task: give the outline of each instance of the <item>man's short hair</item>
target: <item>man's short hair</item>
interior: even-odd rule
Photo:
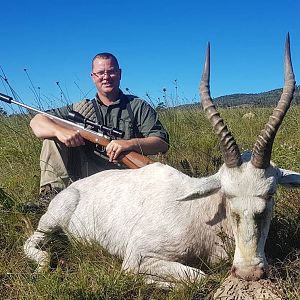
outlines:
[[[104,53],[99,53],[95,55],[92,61],[92,69],[93,67],[93,66],[95,59],[99,58],[102,59],[112,59],[114,62],[117,68],[119,69],[119,64],[117,59],[113,54],[106,52],[102,52]]]

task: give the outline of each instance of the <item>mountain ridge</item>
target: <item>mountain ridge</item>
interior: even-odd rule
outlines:
[[[264,92],[258,93],[241,93],[222,96],[214,98],[213,100],[216,106],[223,107],[246,106],[258,106],[262,107],[267,106],[275,106],[278,102],[282,93],[283,88],[278,88],[280,89],[276,89]],[[295,104],[300,104],[300,88],[298,85],[295,90],[293,102]]]
[[[214,104],[218,107],[226,108],[229,107],[247,107],[251,106],[260,107],[272,107],[276,106],[280,98],[283,88],[278,88],[280,89],[276,89],[259,93],[239,93],[221,96],[212,99]],[[300,86],[296,86],[293,99],[292,104],[296,105],[300,105]],[[179,105],[176,107],[194,107],[199,106],[198,102],[190,104]],[[163,103],[160,103],[158,108],[164,108]]]

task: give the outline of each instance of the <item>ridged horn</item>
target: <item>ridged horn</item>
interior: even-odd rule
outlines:
[[[284,117],[290,106],[291,101],[292,101],[295,88],[295,79],[291,60],[290,47],[290,38],[288,32],[286,39],[285,47],[284,64],[284,85],[282,94],[276,108],[273,111],[273,112],[264,128],[258,137],[253,149],[252,154],[251,161],[252,165],[259,169],[263,169],[267,168],[270,164],[273,143],[277,132],[284,118]]]
[[[234,138],[217,111],[215,106],[212,101],[210,94],[210,88],[209,84],[210,76],[210,44],[208,43],[207,51],[206,56],[205,63],[201,80],[200,85],[200,90],[201,102],[204,110],[217,135],[219,136],[225,164],[230,168],[239,167],[242,163],[239,149],[236,143]]]

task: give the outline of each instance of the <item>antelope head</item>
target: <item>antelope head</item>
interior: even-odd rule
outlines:
[[[287,35],[285,48],[284,63],[284,88],[277,106],[255,142],[252,152],[241,155],[239,148],[234,138],[217,111],[211,99],[209,83],[210,73],[210,45],[208,45],[204,68],[200,86],[200,92],[203,109],[219,138],[224,159],[224,163],[219,172],[221,188],[226,197],[229,218],[235,239],[235,252],[232,270],[232,275],[248,280],[257,280],[266,276],[267,270],[267,264],[264,251],[265,244],[269,229],[274,201],[274,195],[278,184],[300,186],[300,175],[280,169],[271,163],[271,156],[274,139],[293,98],[295,82],[291,60],[289,35]]]

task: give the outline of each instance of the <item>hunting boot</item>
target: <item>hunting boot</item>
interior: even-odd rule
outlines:
[[[40,213],[45,212],[48,206],[51,201],[62,189],[53,187],[49,184],[48,184],[41,188],[41,191],[38,198],[38,199],[32,202],[28,202],[23,205],[22,211],[27,213],[31,212],[32,213]]]

